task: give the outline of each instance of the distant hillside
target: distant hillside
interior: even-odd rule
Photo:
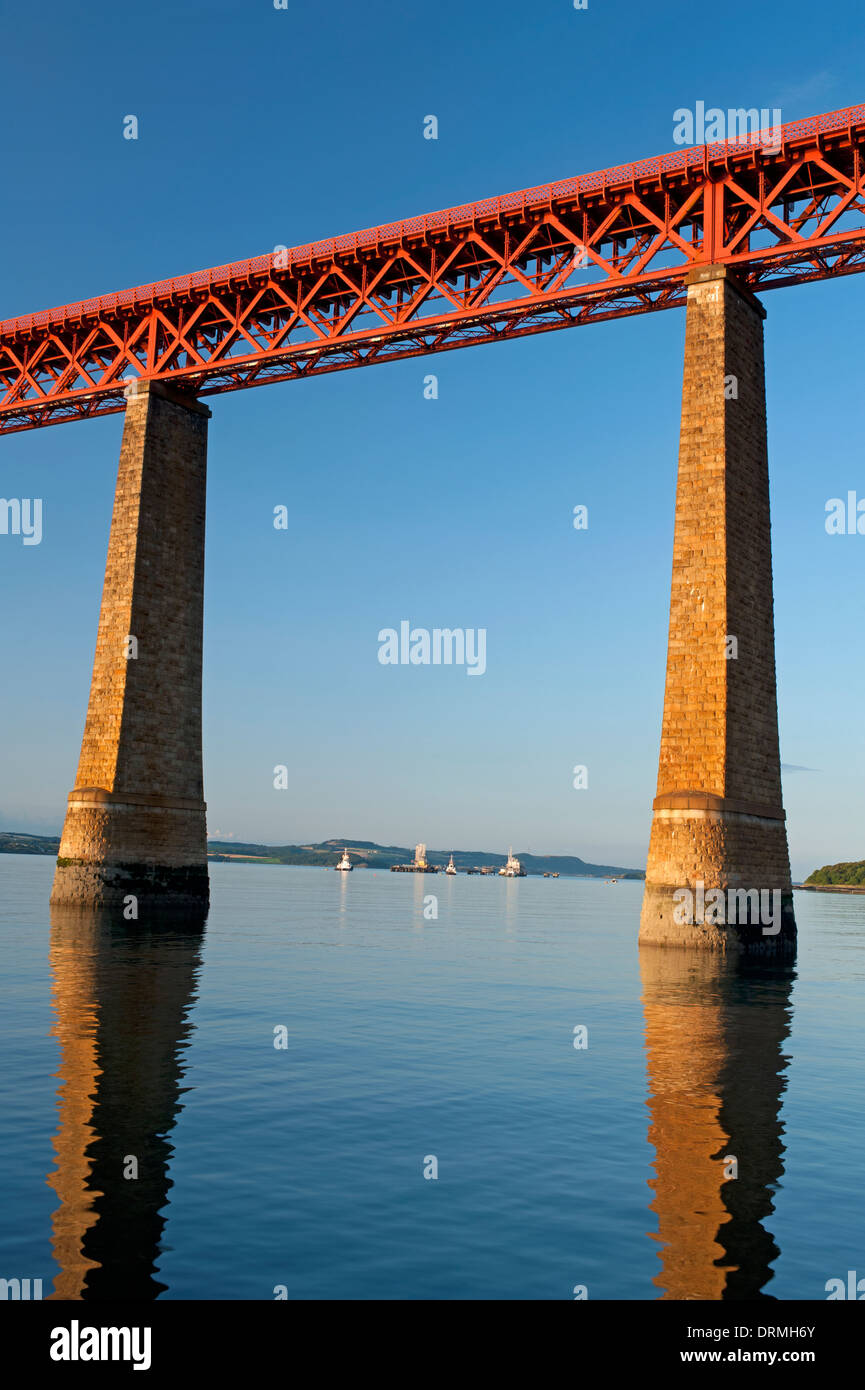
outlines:
[[[301,865],[334,866],[346,847],[351,861],[355,867],[389,870],[392,865],[412,863],[415,849],[397,846],[381,846],[375,843],[345,837],[327,840],[316,844],[276,846],[240,842],[208,841],[209,854],[212,859]],[[591,864],[575,856],[539,856],[517,851],[515,856],[520,859],[529,874],[559,873],[563,876],[616,876],[643,879],[643,871],[625,869],[620,866]],[[427,862],[445,867],[452,851],[455,865],[460,870],[485,866],[503,867],[507,858],[506,854],[480,850],[472,851],[427,848]]]
[[[60,837],[43,837],[14,832],[0,832],[0,853],[32,854],[39,855],[57,855],[59,851]]]
[[[805,885],[821,886],[828,885],[850,886],[865,885],[865,860],[856,862],[844,862],[825,866],[813,872],[805,881]]]
[[[315,844],[275,846],[233,841],[208,841],[208,857],[217,862],[242,862],[310,866],[334,866],[347,847],[353,866],[389,870],[392,864],[408,864],[414,859],[414,848],[383,846],[367,841],[337,838]],[[591,864],[575,856],[538,856],[523,852],[516,853],[529,874],[558,873],[562,876],[620,877],[642,879],[645,873],[619,866]],[[58,855],[60,837],[43,837],[14,832],[0,832],[0,853]],[[502,867],[506,861],[506,854],[486,851],[466,851],[453,849],[455,867],[461,870],[486,866]],[[431,864],[446,865],[452,850],[427,849],[427,859]]]

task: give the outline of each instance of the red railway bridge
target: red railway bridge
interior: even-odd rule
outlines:
[[[133,376],[162,381],[200,396],[684,305],[686,272],[702,264],[725,264],[754,292],[865,269],[865,202],[862,183],[865,106],[856,106],[723,143],[696,147],[493,198],[0,322],[0,431],[20,430],[124,409],[124,379]]]
[[[696,942],[723,949],[788,949],[795,938],[778,753],[761,302],[755,296],[771,289],[865,270],[865,104],[730,140],[647,159],[0,322],[0,433],[127,411],[89,708],[76,786],[70,798],[53,900],[118,903],[132,891],[166,902],[200,902],[208,894],[200,744],[201,602],[208,395],[687,305],[684,390],[664,723],[641,938],[666,943]],[[785,895],[784,929],[768,933],[751,919],[734,931],[673,922],[672,892],[699,880],[724,890],[773,889]],[[733,537],[733,517],[747,518],[744,540]],[[728,660],[729,634],[737,635],[739,660]],[[156,572],[173,576],[169,588],[153,584]],[[131,635],[139,655],[127,657]]]

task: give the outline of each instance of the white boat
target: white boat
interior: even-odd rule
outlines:
[[[444,872],[448,875],[456,875],[457,871],[455,865],[454,866],[453,854],[451,854],[448,864]]]
[[[526,876],[526,871],[521,865],[520,861],[513,856],[512,848],[509,848],[509,855],[505,866],[498,871],[500,876],[511,877],[519,877]]]
[[[353,866],[348,855],[347,849],[344,849],[343,856],[342,858],[336,867],[337,871],[348,872],[353,870]]]

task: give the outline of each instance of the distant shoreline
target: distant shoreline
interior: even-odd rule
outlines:
[[[795,886],[803,891],[824,892],[831,892],[851,894],[865,894],[865,885],[825,884],[818,884],[804,883]]]
[[[353,867],[389,871],[393,865],[410,865],[413,861],[415,850],[400,846],[383,846],[376,843],[348,838],[339,838],[313,844],[275,846],[248,842],[209,840],[207,844],[207,861],[333,868],[346,849]],[[621,880],[644,880],[644,870],[629,869],[620,865],[595,864],[570,855],[535,855],[520,850],[516,856],[526,869],[526,876],[558,875],[562,877],[603,878],[614,877]],[[469,851],[443,849],[427,851],[428,861],[444,869],[452,852],[457,872],[479,871],[483,866],[495,871],[507,862],[507,854],[477,850]],[[12,853],[55,856],[59,853],[60,837],[28,835],[22,832],[0,831],[0,853]]]
[[[247,842],[208,840],[207,861],[307,867],[334,868],[343,850],[347,849],[354,869],[390,870],[393,864],[411,864],[414,850],[397,846],[383,846],[370,842],[340,838],[297,846],[273,846]],[[536,856],[520,850],[517,855],[531,877],[542,875],[591,879],[616,878],[622,881],[645,881],[645,871],[610,865],[600,865],[581,860],[578,856]],[[55,856],[59,853],[60,837],[31,835],[23,832],[0,831],[0,854]],[[507,856],[503,853],[453,850],[457,871],[464,874],[470,869],[480,877],[479,868],[484,865],[497,869],[505,864]],[[803,891],[865,895],[865,883],[814,883],[806,881],[792,885],[796,891]],[[430,863],[442,862],[439,866],[443,870],[451,850],[429,850]],[[830,867],[842,870],[846,865]]]

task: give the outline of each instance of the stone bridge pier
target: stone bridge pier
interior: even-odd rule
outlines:
[[[196,401],[155,383],[138,382],[127,404],[88,709],[75,787],[70,794],[51,898],[52,903],[91,906],[122,906],[129,895],[169,906],[201,906],[209,896],[202,772],[201,692],[207,423],[211,412]]]
[[[666,681],[658,777],[640,928],[640,942],[735,951],[786,952],[794,950],[796,931],[781,784],[776,689],[762,305],[724,266],[707,266],[689,273],[683,394]]]

